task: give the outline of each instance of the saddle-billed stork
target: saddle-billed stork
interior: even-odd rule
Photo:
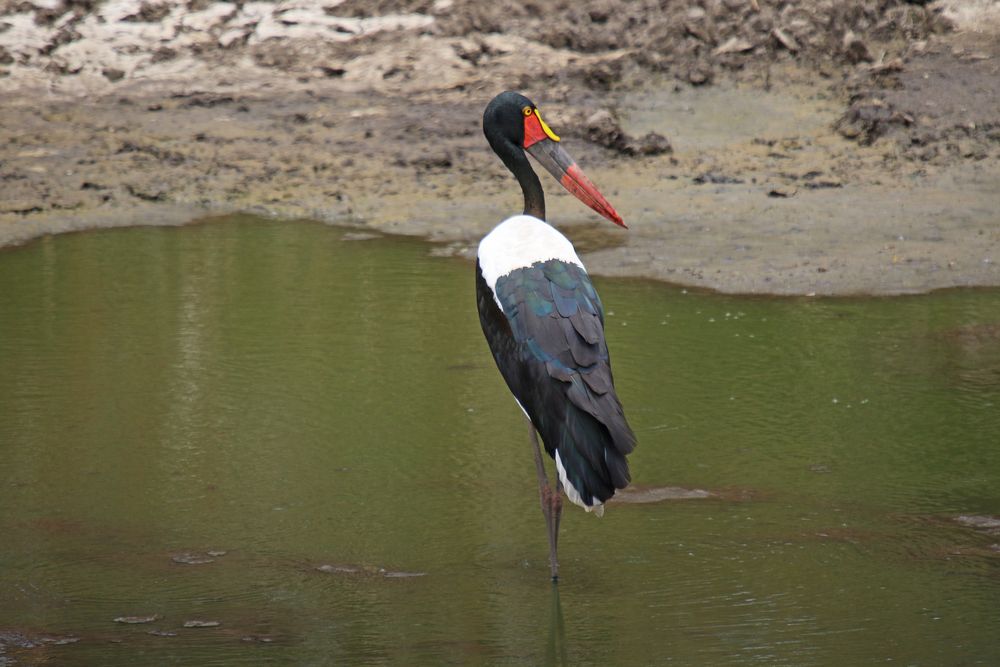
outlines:
[[[524,213],[504,220],[481,240],[478,250],[476,288],[478,309],[482,328],[500,372],[528,420],[539,484],[541,504],[549,535],[551,579],[558,580],[557,540],[562,503],[559,491],[564,491],[571,502],[602,516],[604,503],[631,481],[626,458],[637,442],[627,422],[614,387],[604,329],[603,306],[571,242],[546,222],[543,189],[525,154],[526,150],[576,197],[609,220],[625,228],[624,221],[560,145],[560,140],[542,119],[536,106],[521,94],[509,91],[497,95],[484,110],[483,129],[490,146],[520,183],[524,199]],[[557,472],[555,492],[549,486],[536,436],[540,434],[547,454],[554,459]]]

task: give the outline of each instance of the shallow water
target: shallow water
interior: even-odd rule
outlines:
[[[401,239],[358,240],[330,227],[236,218],[204,225],[107,231],[48,238],[0,256],[0,659],[57,664],[785,664],[996,664],[1000,659],[1000,536],[967,519],[1000,515],[1000,292],[981,291],[871,300],[748,299],[696,293],[648,282],[599,280],[619,390],[641,444],[631,459],[640,501],[670,496],[661,487],[707,490],[710,497],[612,505],[602,520],[569,508],[559,544],[563,579],[555,589],[547,580],[547,548],[525,425],[491,362],[475,313],[471,266],[460,261],[430,258],[425,244]],[[189,621],[216,621],[217,627],[183,627]]]

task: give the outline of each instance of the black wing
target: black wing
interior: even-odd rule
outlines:
[[[608,351],[604,337],[603,306],[586,272],[578,265],[550,259],[499,277],[495,288],[502,312],[477,268],[477,292],[481,322],[500,372],[542,437],[550,457],[558,452],[569,482],[588,506],[596,499],[602,503],[613,495],[616,488],[627,487],[630,477],[625,455],[634,450],[636,439],[625,418],[620,401],[615,393]]]

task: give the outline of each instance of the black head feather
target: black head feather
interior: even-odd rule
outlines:
[[[487,106],[483,115],[483,125],[484,133],[494,150],[499,153],[495,142],[502,138],[512,143],[516,146],[522,146],[524,139],[524,118],[522,110],[525,106],[534,108],[534,104],[522,94],[512,91],[505,91],[494,97]]]
[[[524,122],[523,107],[536,107],[528,98],[514,91],[506,91],[494,97],[487,106],[483,115],[483,131],[492,149],[515,176],[521,186],[524,197],[524,213],[545,220],[544,196],[541,185],[526,156],[523,148],[524,138]]]

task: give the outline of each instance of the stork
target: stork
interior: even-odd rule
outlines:
[[[570,240],[545,221],[545,205],[542,187],[525,153],[530,154],[572,194],[604,217],[622,227],[627,227],[620,216],[561,146],[560,139],[542,119],[537,107],[525,96],[509,90],[496,96],[486,107],[483,118],[484,133],[492,149],[517,179],[524,197],[524,213],[507,218],[481,240],[477,254],[476,277],[477,304],[482,328],[500,373],[527,418],[536,467],[541,505],[548,531],[551,580],[558,581],[557,542],[562,505],[561,492],[573,503],[601,517],[605,502],[631,481],[626,457],[637,444],[615,390],[605,336],[603,305]],[[555,490],[550,486],[539,447],[538,434],[557,471]]]

